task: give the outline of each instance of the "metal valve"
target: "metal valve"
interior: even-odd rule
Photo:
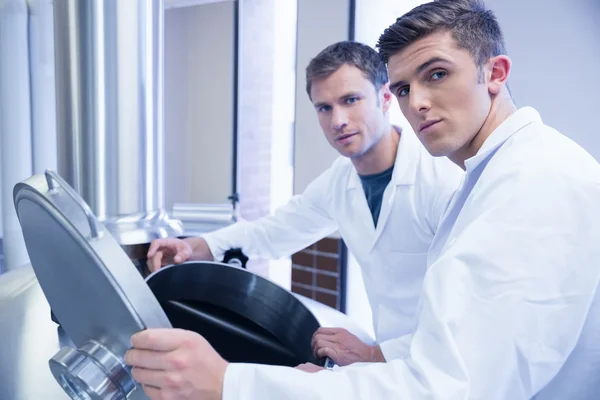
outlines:
[[[49,363],[51,371],[57,381],[72,400],[126,400],[135,389],[136,385],[130,373],[130,369],[126,366],[124,362],[103,346],[95,341],[90,341],[79,349],[64,347],[50,359]]]

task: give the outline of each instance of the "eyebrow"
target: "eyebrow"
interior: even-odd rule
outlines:
[[[451,63],[449,61],[443,58],[439,57],[433,57],[419,66],[416,70],[417,75],[421,73],[433,64],[438,62],[449,63]],[[392,83],[389,88],[392,93],[395,92],[395,91],[398,87],[406,85],[408,83],[405,81],[399,81]]]
[[[358,92],[349,92],[339,97],[338,101],[340,100],[344,100],[350,98],[356,97],[360,97],[362,95]],[[329,103],[323,102],[318,102],[313,104],[314,108],[319,108],[323,106],[329,105]]]

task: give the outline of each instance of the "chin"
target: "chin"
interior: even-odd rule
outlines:
[[[352,158],[361,155],[362,153],[361,151],[353,146],[349,146],[351,147],[337,147],[336,149],[340,155],[341,155],[348,158]]]
[[[447,157],[454,153],[457,150],[453,148],[444,143],[439,141],[436,141],[431,143],[423,143],[424,146],[429,153],[434,157]]]
[[[346,149],[338,149],[339,154],[347,158],[354,158],[360,155],[360,153],[355,151],[350,151]]]
[[[435,138],[429,137],[430,140],[421,140],[421,142],[429,154],[430,154],[434,157],[447,157],[456,151],[456,149],[442,137]]]
[[[444,157],[448,156],[451,152],[446,150],[447,149],[431,148],[427,148],[427,149],[431,156],[436,157]]]

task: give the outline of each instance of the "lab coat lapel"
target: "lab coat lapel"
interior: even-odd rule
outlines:
[[[371,250],[375,246],[387,223],[392,210],[396,194],[399,189],[398,186],[414,184],[418,160],[414,155],[419,153],[415,147],[422,145],[418,142],[415,133],[407,129],[401,130],[395,126],[396,132],[401,132],[396,155],[395,164],[390,184],[386,187],[382,201],[380,213],[374,237],[371,246]]]
[[[349,209],[351,214],[347,217],[352,221],[353,229],[357,231],[368,233],[368,237],[373,237],[375,233],[375,226],[373,222],[371,213],[368,205],[366,199],[360,178],[355,170],[353,169],[349,178],[347,189],[351,207]]]
[[[460,215],[463,207],[470,195],[474,187],[478,181],[485,167],[500,147],[497,147],[487,154],[485,159],[481,159],[478,165],[466,175],[459,190],[452,200],[445,215],[442,220],[428,252],[428,265],[431,265],[448,246],[452,244],[449,240],[450,235],[453,230]]]
[[[382,233],[391,211],[396,191],[396,185],[391,181],[386,188],[383,197],[381,206],[380,213],[370,248],[372,250]]]
[[[466,173],[463,183],[451,202],[442,220],[428,252],[427,262],[430,266],[447,247],[452,245],[452,241],[448,241],[453,229],[457,224],[461,211],[486,166],[495,154],[510,137],[524,127],[533,122],[541,122],[541,118],[535,109],[528,107],[523,107],[516,112],[496,128],[485,141],[476,155],[465,161]]]

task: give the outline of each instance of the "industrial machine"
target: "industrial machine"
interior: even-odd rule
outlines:
[[[312,334],[321,326],[344,327],[369,343],[372,339],[343,314],[334,309],[293,293],[243,268],[217,262],[193,262],[165,267],[144,279],[124,250],[74,189],[57,173],[48,171],[19,183],[14,190],[14,202],[32,266],[0,275],[0,339],[0,382],[1,398],[7,400],[52,399],[145,399],[143,391],[133,380],[123,360],[133,333],[148,328],[183,328],[199,332],[229,361],[294,366],[307,361],[322,365],[326,361],[314,358],[311,347]],[[50,320],[50,306],[54,312],[58,324]]]
[[[368,343],[373,340],[345,315],[332,308],[289,291],[243,268],[246,257],[234,248],[226,255],[225,262],[192,262],[169,266],[149,275],[140,268],[150,242],[155,238],[180,237],[184,232],[180,217],[197,229],[206,227],[204,214],[219,212],[218,223],[229,223],[231,218],[218,209],[183,204],[174,207],[175,219],[165,213],[163,181],[164,140],[163,129],[163,0],[124,1],[112,0],[86,1],[66,0],[52,3],[54,27],[53,42],[55,64],[57,169],[35,174],[15,185],[12,200],[20,228],[30,263],[24,266],[13,265],[0,278],[0,400],[118,400],[147,398],[123,361],[133,333],[149,328],[185,328],[202,334],[224,358],[230,361],[293,366],[306,362],[324,365],[327,360],[315,359],[311,347],[312,334],[321,326],[344,327]],[[8,250],[15,250],[22,240],[16,228],[5,242]],[[32,147],[21,142],[15,149]],[[18,128],[10,137],[21,137]],[[11,193],[3,188],[4,200]]]

